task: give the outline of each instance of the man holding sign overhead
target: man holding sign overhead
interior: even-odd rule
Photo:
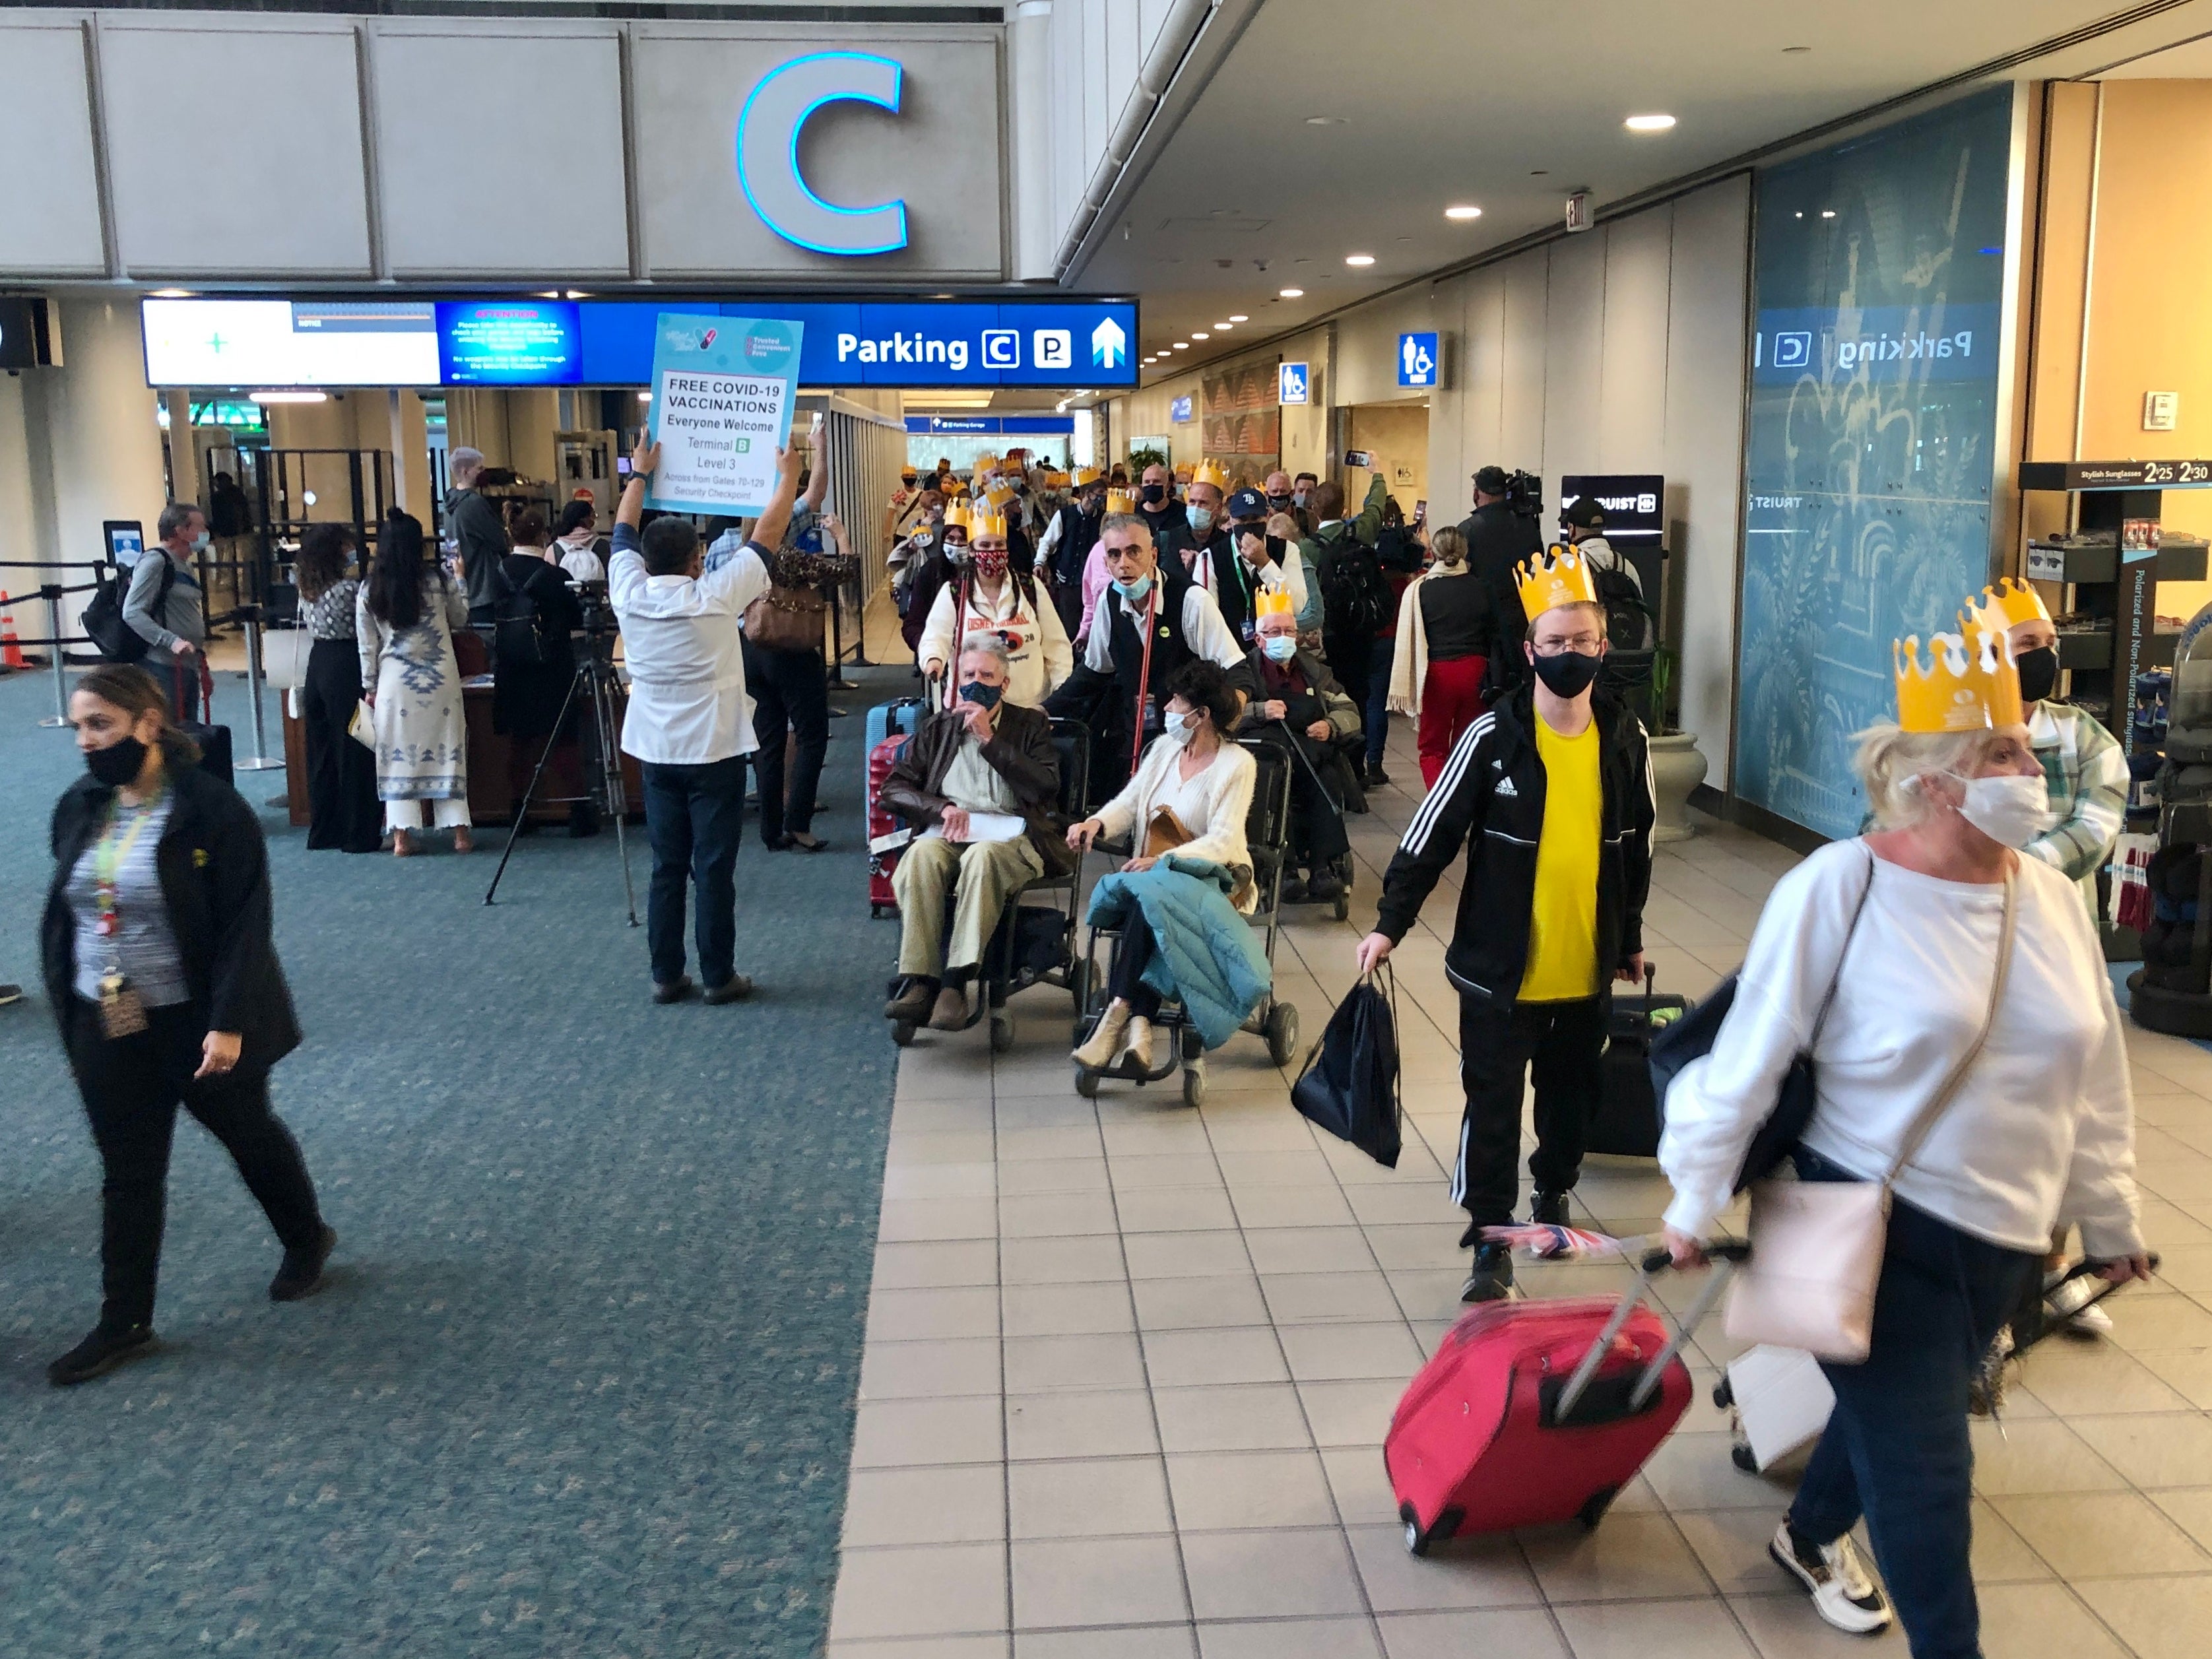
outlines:
[[[667,1004],[688,998],[694,983],[685,972],[684,917],[687,880],[696,884],[696,946],[706,1002],[725,1004],[750,994],[753,981],[735,972],[734,865],[741,836],[746,757],[756,747],[741,648],[740,623],[746,607],[770,586],[768,562],[784,536],[798,489],[799,452],[774,445],[775,483],[745,546],[714,572],[702,574],[703,549],[689,519],[665,515],[639,532],[648,484],[662,466],[662,447],[647,430],[635,452],[611,538],[610,597],[621,624],[631,684],[621,747],[640,761],[653,866],[648,892],[647,933],[655,1002]]]

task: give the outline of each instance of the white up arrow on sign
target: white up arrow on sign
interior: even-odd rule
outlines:
[[[1104,368],[1118,368],[1126,362],[1127,347],[1125,333],[1113,318],[1109,317],[1101,321],[1091,335],[1091,339],[1094,366]]]

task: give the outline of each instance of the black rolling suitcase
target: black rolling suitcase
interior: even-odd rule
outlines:
[[[231,728],[207,722],[179,721],[179,729],[199,747],[201,753],[200,769],[234,788],[234,751]],[[211,723],[213,684],[211,677],[203,679],[203,704]]]
[[[1586,1150],[1591,1153],[1649,1158],[1656,1157],[1662,1128],[1661,1105],[1649,1070],[1650,1040],[1656,1030],[1681,1017],[1689,1005],[1683,996],[1655,994],[1656,969],[1647,964],[1644,994],[1617,995],[1611,999],[1607,1046],[1601,1061],[1601,1095],[1589,1128]]]

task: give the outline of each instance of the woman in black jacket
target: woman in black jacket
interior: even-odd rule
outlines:
[[[493,728],[508,739],[509,784],[517,813],[549,744],[552,749],[547,799],[571,801],[571,834],[586,836],[596,830],[596,808],[587,798],[577,737],[583,703],[569,700],[576,670],[571,635],[583,625],[582,605],[570,579],[549,551],[550,533],[544,515],[533,508],[522,514],[514,526],[515,547],[501,562],[495,583]]]
[[[180,1103],[224,1144],[285,1248],[270,1298],[294,1301],[317,1290],[337,1235],[325,1224],[298,1144],[269,1106],[269,1071],[301,1038],[271,939],[271,900],[264,837],[252,811],[233,789],[199,769],[196,746],[173,726],[158,683],[138,665],[100,667],[79,679],[70,708],[89,775],[64,791],[53,813],[50,842],[57,861],[40,933],[44,979],[103,1163],[103,1308],[98,1327],[47,1370],[56,1387],[86,1382],[149,1350],[174,1112]]]
[[[300,699],[307,765],[311,817],[307,844],[310,849],[340,848],[349,853],[375,853],[381,846],[382,807],[377,794],[374,753],[349,734],[362,695],[357,632],[357,603],[361,582],[346,573],[356,550],[352,530],[343,525],[322,523],[307,531],[295,565],[295,583],[312,643]]]

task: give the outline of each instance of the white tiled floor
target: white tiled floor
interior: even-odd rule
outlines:
[[[1820,1624],[1763,1556],[1784,1491],[1735,1470],[1708,1387],[1729,1351],[1715,1322],[1690,1352],[1698,1401],[1595,1534],[1577,1528],[1451,1545],[1424,1562],[1406,1555],[1378,1449],[1407,1376],[1459,1312],[1461,1214],[1445,1198],[1443,1166],[1457,1136],[1456,999],[1439,971],[1456,891],[1440,890],[1397,955],[1411,1135],[1395,1173],[1307,1127],[1258,1039],[1242,1036],[1212,1058],[1207,1103],[1188,1111],[1172,1085],[1106,1085],[1094,1103],[1073,1093],[1066,997],[1042,990],[1018,999],[1018,1046],[994,1061],[975,1032],[920,1038],[902,1060],[890,1143],[830,1659],[1781,1659],[1869,1650]],[[1977,1566],[1990,1659],[2206,1659],[2212,1648],[2212,1051],[2132,1033],[2148,1224],[2166,1277],[2115,1299],[2112,1340],[2044,1344],[2014,1388],[2004,1431],[1978,1426]],[[1714,827],[1662,854],[1645,920],[1662,988],[1698,997],[1737,962],[1769,886],[1793,855],[1742,833]],[[1362,865],[1352,926],[1297,909],[1277,953],[1278,990],[1301,1009],[1310,1042],[1352,978],[1350,948],[1416,791],[1399,785],[1352,823]],[[1599,1224],[1622,1235],[1655,1227],[1665,1187],[1648,1164],[1593,1158],[1577,1194]],[[1522,1272],[1531,1294],[1579,1293],[1625,1282],[1622,1269],[1564,1266]],[[1419,783],[1411,753],[1393,753],[1393,775]],[[1871,1650],[1903,1655],[1894,1632]]]

